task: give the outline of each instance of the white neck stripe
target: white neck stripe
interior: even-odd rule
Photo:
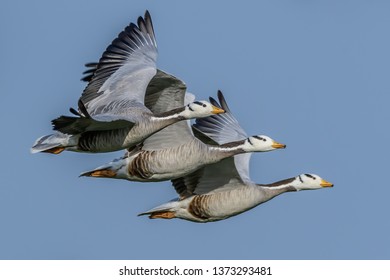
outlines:
[[[179,115],[181,114],[177,114],[176,112],[176,114],[168,116],[162,117],[157,117],[153,116],[151,117],[151,121],[162,120],[166,120],[175,119],[181,116]]]

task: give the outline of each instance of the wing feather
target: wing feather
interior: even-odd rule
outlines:
[[[183,81],[158,69],[157,73],[148,86],[145,98],[145,105],[156,115],[162,114],[168,111],[180,108],[184,106],[185,99],[193,99],[193,95],[191,93],[187,98],[186,90],[186,86]],[[143,144],[143,150],[152,150],[165,149],[187,143],[194,139],[190,126],[188,121],[180,121],[169,126],[152,135],[145,140]]]
[[[180,199],[186,198],[192,195],[196,195],[219,192],[230,188],[234,188],[238,182],[250,182],[249,171],[249,164],[251,153],[246,153],[227,158],[213,164],[208,165],[186,176],[173,180],[172,183],[176,191],[179,195]],[[214,99],[210,97],[210,102],[214,105],[224,109],[226,113],[195,120],[197,122],[192,126],[195,136],[207,144],[224,144],[230,142],[241,140],[247,138],[247,135],[231,112],[222,93],[219,90],[218,95],[219,103]]]
[[[103,54],[97,65],[92,63],[88,65],[91,69],[87,70],[84,74],[88,75],[82,79],[89,82],[80,99],[85,106],[92,118],[100,114],[106,115],[105,119],[112,118],[112,120],[124,119],[134,122],[137,118],[131,114],[133,108],[137,108],[142,111],[149,112],[144,106],[144,100],[146,89],[150,81],[156,73],[157,46],[150,14],[147,10],[144,18],[138,17],[138,26],[131,22],[107,48]]]

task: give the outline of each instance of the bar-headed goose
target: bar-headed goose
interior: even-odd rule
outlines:
[[[157,46],[151,18],[147,10],[144,17],[138,17],[138,24],[130,23],[107,48],[96,66],[92,65],[87,77],[88,84],[78,102],[79,111],[70,109],[75,116],[62,116],[52,121],[56,133],[39,138],[32,147],[31,152],[45,152],[57,154],[65,150],[80,152],[107,152],[119,150],[131,147],[140,142],[152,134],[173,123],[186,119],[205,117],[214,114],[223,113],[222,109],[216,107],[205,101],[195,102],[185,107],[180,108],[171,106],[171,110],[163,111],[157,114],[151,111],[145,102],[147,91],[156,91],[160,92],[167,89],[171,91],[173,95],[176,90],[183,93],[184,83],[176,78],[161,71],[157,71],[156,65],[157,53]]]
[[[162,218],[166,219],[179,218],[195,222],[208,222],[222,220],[237,215],[271,199],[282,193],[303,190],[310,190],[333,186],[332,184],[313,174],[303,174],[296,177],[269,184],[257,184],[251,181],[249,175],[249,162],[251,154],[240,154],[206,166],[186,176],[171,181],[178,194],[179,198],[154,208],[138,215],[147,215],[151,218]],[[220,144],[237,139],[241,139],[245,133],[229,110],[223,96],[219,93],[219,98],[222,108],[227,111],[224,115],[198,120],[195,128]]]
[[[152,135],[134,149],[125,154],[125,156],[93,170],[81,174],[81,176],[104,177],[146,182],[169,180],[184,176],[200,168],[205,165],[217,162],[225,158],[238,154],[252,152],[266,152],[281,148],[285,148],[285,145],[276,142],[268,136],[261,135],[248,137],[246,136],[242,137],[237,141],[226,142],[221,145],[216,144],[210,145],[203,142],[194,136],[188,122],[178,122]],[[166,106],[172,106],[172,103],[161,102],[158,107],[154,106],[152,111],[167,110]],[[175,106],[183,106],[183,100],[180,100]]]

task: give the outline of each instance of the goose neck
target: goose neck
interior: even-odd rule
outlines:
[[[209,146],[210,151],[213,152],[214,152],[228,156],[232,156],[237,154],[244,153],[246,152],[243,147],[245,140],[241,140],[239,141],[231,142],[227,143],[217,146]]]
[[[184,120],[185,118],[181,113],[183,112],[184,108],[185,107],[180,107],[182,108],[179,108],[168,111],[162,113],[154,114],[154,116],[152,116],[152,121],[155,122],[161,122],[166,123],[164,122],[171,124],[181,120]]]
[[[283,193],[288,192],[297,191],[293,184],[295,178],[290,178],[288,179],[282,180],[274,183],[268,184],[257,184],[257,186],[264,190],[269,196],[274,197]]]

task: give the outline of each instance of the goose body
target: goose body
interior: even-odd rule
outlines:
[[[150,218],[166,218],[164,219],[178,218],[196,222],[210,222],[222,220],[239,214],[249,210],[283,193],[303,190],[316,189],[333,186],[332,184],[322,179],[318,175],[310,174],[302,174],[302,175],[271,184],[264,184],[262,185],[249,182],[236,181],[220,186],[213,185],[215,189],[210,189],[209,192],[198,194],[197,186],[190,196],[181,198],[162,205],[138,215],[149,215]],[[179,184],[177,180],[174,184]],[[210,176],[208,179],[213,180]],[[191,186],[186,187],[191,188]]]
[[[209,222],[222,220],[240,214],[281,194],[287,192],[315,189],[334,186],[332,184],[313,174],[304,174],[270,184],[256,184],[249,178],[249,168],[250,154],[240,154],[203,167],[188,175],[172,180],[173,186],[180,197],[143,213],[139,215],[147,215],[151,218],[162,218],[167,219],[178,218],[196,222]],[[246,135],[230,111],[221,93],[219,91],[219,100],[226,113],[222,115],[210,117],[195,121],[194,129],[203,133],[219,144],[239,139]]]
[[[57,154],[65,150],[79,152],[109,152],[132,147],[159,130],[181,120],[208,116],[212,114],[222,113],[222,110],[204,101],[192,104],[192,110],[187,107],[173,108],[156,114],[150,110],[150,103],[154,102],[162,92],[166,93],[165,101],[170,103],[169,94],[172,94],[171,99],[180,98],[179,94],[184,94],[186,87],[181,80],[156,68],[157,52],[157,46],[150,14],[146,11],[144,18],[139,17],[137,24],[131,23],[124,29],[105,51],[97,65],[92,64],[92,68],[86,72],[89,76],[83,79],[89,82],[78,102],[78,111],[71,109],[74,116],[62,116],[52,121],[55,133],[41,137],[35,142],[31,150],[33,153],[40,152],[45,152]]]
[[[228,142],[221,145],[216,144],[212,145],[205,143],[194,136],[188,123],[184,122],[180,122],[172,125],[156,133],[145,140],[141,145],[129,152],[123,157],[93,170],[85,172],[80,176],[105,177],[147,182],[170,180],[184,176],[208,164],[214,163],[237,154],[253,152],[262,152],[271,151],[280,148],[285,148],[285,145],[276,142],[268,136],[261,135],[243,138],[237,141]]]

